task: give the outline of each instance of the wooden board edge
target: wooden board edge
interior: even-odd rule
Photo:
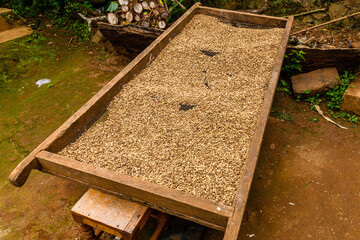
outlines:
[[[223,240],[233,240],[238,239],[243,216],[250,191],[251,185],[258,159],[267,121],[276,90],[276,88],[282,65],[293,21],[294,17],[290,17],[287,22],[283,36],[275,62],[275,63],[271,77],[269,81],[269,85],[265,95],[264,101],[253,138],[249,150],[248,155],[234,202],[234,214],[229,219]]]
[[[85,184],[95,189],[99,189],[104,192],[109,192],[113,195],[119,196],[123,198],[129,198],[134,201],[158,210],[182,217],[199,223],[205,225],[206,222],[216,225],[224,231],[229,217],[233,214],[234,208],[217,203],[213,201],[201,198],[179,191],[171,189],[152,183],[147,182],[105,169],[95,167],[91,165],[84,163],[53,153],[46,151],[40,151],[36,156],[41,166],[41,171],[59,176]]]
[[[103,111],[99,111],[99,106],[108,105],[112,98],[118,91],[124,83],[137,73],[153,59],[155,52],[159,52],[162,46],[166,45],[173,36],[177,34],[175,30],[180,30],[182,25],[186,24],[196,12],[201,3],[196,3],[162,34],[119,73],[101,89],[87,102],[77,111],[71,116],[57,129],[41,143],[26,157],[18,164],[9,176],[8,179],[10,183],[17,187],[23,186],[28,178],[32,169],[39,169],[41,168],[37,162],[35,155],[42,150],[49,150],[53,152],[57,152],[67,145],[72,140],[82,133],[86,127],[99,117]],[[116,92],[110,95],[109,92]]]
[[[154,33],[161,34],[166,30],[157,29],[153,28],[149,28],[137,25],[132,24],[120,25],[114,25],[107,23],[103,22],[99,22],[97,23],[100,31],[104,28],[105,30],[114,29],[114,30],[118,29],[131,28],[135,29],[139,29],[143,31],[148,31]]]
[[[287,20],[286,18],[276,17],[264,15],[255,14],[238,11],[221,9],[202,6],[201,5],[198,9],[199,14],[204,14],[212,16],[221,17],[226,19],[230,21],[238,22],[242,22],[261,25],[273,27],[280,27],[284,28],[286,25]],[[248,20],[252,20],[253,21],[248,21]]]

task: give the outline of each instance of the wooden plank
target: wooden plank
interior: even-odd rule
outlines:
[[[99,31],[103,34],[103,36],[110,41],[117,53],[126,55],[130,57],[134,58],[148,46],[158,37],[165,31],[151,28],[147,28],[140,26],[131,24],[123,25],[113,25],[106,23],[98,22]]]
[[[216,203],[217,202],[199,198],[189,194],[171,189],[151,183],[142,181],[128,176],[105,169],[95,167],[60,155],[45,151],[41,151],[36,156],[42,168],[42,171],[69,179],[85,184],[93,188],[124,198],[137,202],[155,209],[193,221],[206,226],[220,230],[224,230],[226,226],[228,218],[232,215],[234,208]]]
[[[13,28],[8,30],[2,31],[0,33],[0,44],[18,38],[23,37],[32,33],[34,31],[30,28],[28,27],[21,27],[17,28]]]
[[[116,76],[75,113],[63,124],[37,147],[25,158],[17,166],[9,176],[9,180],[14,186],[21,187],[26,181],[32,169],[37,169],[41,170],[40,166],[37,162],[35,155],[42,150],[47,150],[53,152],[57,152],[64,148],[71,141],[78,136],[102,114],[114,96],[120,91],[121,87],[139,73],[167,44],[170,40],[179,33],[182,29],[192,18],[196,13],[200,3],[196,3],[180,18],[168,29],[130,63]]]
[[[215,9],[213,8],[200,6],[198,10],[199,15],[200,14],[204,14],[212,16],[218,17],[234,22],[241,22],[245,23],[261,25],[271,27],[285,27],[287,20],[288,19],[283,18],[267,16],[241,12],[237,11],[228,10],[220,9]]]
[[[304,47],[302,48],[292,47],[288,47],[287,54],[294,50],[298,51],[302,50],[305,54],[305,63],[302,63],[302,68],[303,72],[307,72],[323,68],[336,67],[340,71],[349,70],[353,70],[359,67],[360,59],[360,48],[348,48],[326,49],[308,48]],[[285,59],[285,64],[290,60]]]
[[[280,73],[287,45],[292,24],[294,18],[290,17],[287,22],[282,40],[276,58],[274,67],[264,99],[264,101],[256,127],[254,136],[251,142],[247,158],[234,202],[234,213],[232,217],[230,217],[225,233],[224,240],[231,240],[238,239],[239,232],[245,208],[251,185],[259,155],[268,116],[269,116],[271,107],[274,97],[278,80]]]
[[[146,221],[149,216],[150,210],[148,214],[144,214],[149,210],[149,208],[136,203],[124,200],[112,195],[107,194],[93,189],[89,189],[74,206],[71,211],[78,216],[80,216],[84,223],[90,223],[91,226],[96,227],[100,227],[104,231],[114,233],[121,233],[122,235],[126,235],[130,237],[134,234],[141,221]],[[144,217],[147,217],[145,220]]]
[[[151,210],[149,210],[149,208],[139,205],[142,206],[138,208],[137,211],[126,227],[125,230],[127,232],[135,233],[140,226],[140,229],[142,224],[143,226],[146,222],[143,221],[149,217],[148,215],[151,215]],[[138,224],[140,223],[138,222],[144,222],[142,223]]]

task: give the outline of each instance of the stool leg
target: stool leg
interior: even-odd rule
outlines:
[[[156,227],[155,231],[151,237],[150,240],[157,240],[162,233],[167,229],[169,220],[169,216],[167,214],[160,212],[159,211],[156,217],[157,219],[157,229]]]
[[[92,227],[88,225],[84,224],[80,216],[73,214],[72,213],[73,218],[80,226],[82,233],[86,240],[96,240],[96,236],[93,227]]]
[[[94,229],[90,226],[85,224],[81,224],[83,225],[80,225],[83,235],[84,236],[86,240],[95,240],[96,238],[96,234],[95,236]]]

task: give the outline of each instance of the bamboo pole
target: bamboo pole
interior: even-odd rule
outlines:
[[[360,12],[359,12],[340,18],[330,21],[311,27],[295,32],[290,34],[290,36],[291,36],[304,32],[317,28],[323,26],[339,21],[352,17],[357,16],[355,15],[360,15]]]

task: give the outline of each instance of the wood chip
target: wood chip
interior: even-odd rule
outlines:
[[[109,169],[127,175],[231,206],[234,199],[258,118],[282,36],[284,30],[279,28],[261,28],[237,27],[224,23],[213,17],[197,14],[185,27],[162,51],[151,64],[126,85],[113,100],[108,109],[108,116],[106,120],[98,122],[85,132],[74,142],[68,145],[60,154],[95,166]],[[209,57],[203,51],[218,53]]]

